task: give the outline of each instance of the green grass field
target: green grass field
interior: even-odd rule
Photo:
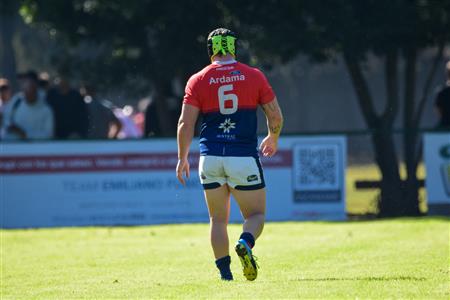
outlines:
[[[429,218],[402,219],[362,222],[341,222],[267,223],[263,237],[257,243],[255,251],[261,267],[258,279],[254,282],[247,282],[242,275],[237,257],[232,253],[232,267],[236,280],[232,282],[221,282],[217,276],[208,239],[208,224],[135,227],[39,229],[35,230],[1,230],[1,287],[2,299],[57,299],[80,298],[90,299],[121,298],[190,298],[194,299],[213,298],[240,298],[244,299],[263,298],[281,299],[286,298],[363,298],[400,298],[449,299],[449,219]],[[240,232],[240,225],[231,225],[230,232],[234,240]]]

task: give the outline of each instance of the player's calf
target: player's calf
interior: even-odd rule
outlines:
[[[265,221],[265,214],[263,213],[256,213],[246,217],[243,225],[243,229],[244,233],[246,232],[251,233],[255,240],[256,239],[261,235],[261,234],[263,230]]]

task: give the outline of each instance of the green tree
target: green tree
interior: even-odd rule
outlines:
[[[246,36],[252,37],[252,45],[256,46],[255,56],[268,61],[289,61],[302,52],[317,61],[330,60],[339,56],[343,58],[357,96],[359,107],[371,134],[375,155],[375,160],[382,174],[380,202],[380,216],[419,215],[419,209],[417,168],[421,158],[420,135],[419,126],[434,76],[442,59],[444,47],[450,40],[450,1],[415,0],[362,0],[289,1],[273,0],[264,2],[247,1],[244,7],[240,1],[227,1],[231,22]],[[364,65],[369,54],[373,54],[384,60],[385,78],[385,99],[374,99],[370,86],[364,73]],[[403,152],[406,168],[406,180],[402,180],[400,173],[400,159],[394,144],[393,133],[394,122],[400,113],[403,113]],[[435,55],[424,86],[419,88],[417,77],[417,61],[422,52],[434,49]],[[384,109],[380,114],[376,111],[374,101],[386,103]]]
[[[229,0],[225,1],[189,0],[183,1],[129,0],[125,2],[118,0],[25,0],[20,11],[25,20],[33,24],[46,26],[51,34],[66,40],[74,46],[87,41],[96,46],[98,53],[90,59],[72,57],[69,52],[63,62],[71,61],[88,76],[105,81],[111,86],[135,78],[147,78],[153,87],[164,136],[175,132],[175,119],[170,117],[166,99],[171,92],[171,84],[174,77],[185,81],[189,75],[208,62],[204,42],[207,32],[220,24],[228,25],[250,39],[252,57],[272,64],[289,61],[302,52],[318,62],[342,57],[352,81],[360,109],[368,127],[371,131],[376,161],[382,174],[380,212],[384,216],[419,214],[417,168],[421,156],[419,126],[425,104],[445,46],[450,40],[450,1],[414,0],[340,0],[306,1],[288,0],[248,1]],[[385,99],[374,99],[364,72],[364,65],[369,54],[373,54],[384,60],[386,93]],[[403,155],[405,159],[407,177],[404,182],[400,176],[400,161],[392,134],[394,122],[401,112],[403,117]],[[423,52],[433,48],[436,53],[424,86],[418,88],[417,71],[417,60]],[[375,110],[374,101],[386,103],[384,109],[380,114]],[[242,40],[241,49],[246,50],[248,43]],[[132,81],[134,90],[138,88],[137,80]]]
[[[83,77],[97,83],[103,83],[110,87],[119,86],[133,91],[146,90],[151,85],[156,103],[162,135],[170,136],[175,134],[177,112],[169,110],[167,98],[172,96],[172,83],[175,77],[185,81],[189,75],[208,63],[205,42],[206,35],[222,19],[219,7],[213,1],[196,1],[192,0],[182,1],[130,0],[126,1],[116,0],[25,0],[20,11],[24,19],[34,26],[44,26],[52,36],[69,45],[65,54],[56,61],[62,70],[80,70]],[[74,52],[70,49],[85,43],[98,50],[92,55],[87,55],[81,51]],[[123,82],[132,83],[125,87]]]
[[[10,79],[12,83],[13,87],[16,87],[16,62],[15,53],[13,47],[13,40],[15,29],[17,25],[17,19],[18,15],[17,13],[20,3],[19,1],[11,0],[4,0],[0,2],[0,51],[1,55],[0,60],[0,77],[4,76],[5,77]]]

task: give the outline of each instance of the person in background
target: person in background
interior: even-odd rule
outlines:
[[[138,111],[134,114],[133,119],[133,120],[139,132],[139,135],[141,138],[144,137],[145,121],[145,116],[144,112],[140,111]]]
[[[120,121],[122,125],[122,128],[118,136],[119,139],[124,139],[141,138],[143,134],[140,129],[136,124],[134,118],[134,109],[131,105],[127,105],[122,108],[117,107],[113,109],[115,115]]]
[[[438,130],[450,130],[450,61],[448,61],[446,65],[447,81],[445,87],[440,90],[436,97],[435,106],[439,116],[439,121],[437,127]]]
[[[159,124],[159,117],[157,111],[156,104],[154,100],[155,99],[151,99],[145,111],[145,117],[144,136],[147,137],[157,137],[161,136],[162,133]]]
[[[2,124],[2,139],[7,140],[42,139],[49,139],[53,138],[54,130],[54,117],[51,109],[46,102],[45,93],[38,88],[38,77],[35,71],[29,71],[18,75],[21,88],[21,92],[15,95],[10,101],[9,105],[5,107]]]
[[[50,77],[48,73],[46,72],[40,72],[38,78],[38,82],[39,88],[47,93],[50,89]]]
[[[12,91],[9,82],[6,78],[0,78],[0,109],[8,103],[12,96]]]
[[[71,88],[69,83],[65,78],[60,78],[55,81],[56,87],[49,90],[47,94],[47,101],[54,111],[55,117],[55,137],[58,139],[87,138],[89,125],[88,112],[87,106],[79,92]]]
[[[12,93],[11,88],[9,82],[6,78],[0,78],[0,129],[2,124],[3,116],[3,112],[9,103],[12,96]]]
[[[12,92],[11,87],[8,80],[5,78],[0,78],[0,114],[4,107],[11,101],[9,101],[12,97]]]
[[[110,105],[105,101],[99,100],[96,96],[96,92],[93,86],[86,85],[81,88],[80,92],[83,97],[88,109],[89,118],[88,139],[116,139],[118,135],[122,128],[122,124],[114,114]]]

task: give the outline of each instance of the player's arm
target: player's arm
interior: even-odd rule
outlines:
[[[276,97],[272,101],[261,105],[264,112],[266,116],[267,121],[268,133],[267,137],[261,142],[260,149],[264,156],[273,156],[277,152],[278,144],[278,139],[280,135],[283,125],[283,116]]]
[[[192,105],[187,104],[183,104],[181,114],[178,123],[177,135],[178,151],[178,162],[176,170],[177,177],[180,182],[184,185],[185,181],[183,177],[183,172],[187,178],[189,178],[190,173],[188,160],[189,148],[193,138],[194,134],[195,126],[199,113],[199,108]]]

